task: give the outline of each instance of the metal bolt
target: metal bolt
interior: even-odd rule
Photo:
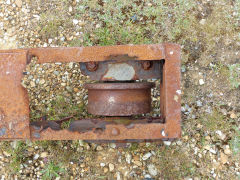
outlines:
[[[120,132],[118,128],[112,128],[111,133],[113,136],[116,136],[120,134]]]
[[[98,66],[98,63],[96,62],[86,62],[88,63],[84,63],[86,64],[86,68],[90,71],[92,72],[97,70]]]
[[[152,66],[152,62],[150,61],[144,61],[140,64],[142,64],[142,68],[145,70],[149,70]]]

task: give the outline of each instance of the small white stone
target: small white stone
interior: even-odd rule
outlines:
[[[213,149],[212,148],[208,151],[211,152],[213,154],[214,154],[218,153]]]
[[[205,83],[203,79],[200,79],[199,82],[200,85],[203,85]]]
[[[198,22],[202,25],[204,25],[206,23],[206,19],[202,19]]]
[[[173,55],[173,51],[170,51],[170,55]]]
[[[9,157],[12,155],[6,151],[3,151],[4,156]]]
[[[163,141],[164,145],[169,146],[171,145],[171,141]]]
[[[116,148],[116,144],[114,143],[110,143],[110,147],[114,149]]]
[[[147,179],[151,179],[152,178],[151,175],[147,174],[145,174],[144,178]]]
[[[153,155],[149,152],[145,154],[144,154],[142,158],[143,161],[144,159],[144,161],[151,157]]]
[[[6,4],[10,5],[12,3],[10,2],[12,1],[8,0],[6,2]]]
[[[230,155],[232,153],[230,149],[229,145],[226,145],[224,148],[224,152],[226,155]]]
[[[97,146],[96,150],[98,151],[102,151],[103,149],[103,147],[101,146]]]
[[[50,43],[51,44],[53,40],[54,39],[49,38],[51,39],[48,39],[48,43]]]
[[[35,154],[33,158],[35,160],[37,160],[38,159],[40,155],[39,154]]]
[[[152,164],[150,164],[146,167],[148,167],[148,172],[149,170],[150,175],[155,176],[157,176],[158,172],[157,168]]]
[[[129,165],[130,164],[132,159],[132,155],[128,153],[124,156],[126,157],[126,161]]]
[[[111,173],[114,169],[114,164],[110,163],[109,164],[109,170]]]
[[[78,20],[77,19],[73,19],[73,24],[76,24],[74,25],[78,24]]]
[[[39,82],[41,85],[45,83],[45,80],[43,79],[42,78]]]
[[[72,6],[69,7],[69,12],[72,12],[73,8],[72,10]]]
[[[205,145],[203,148],[207,150],[210,150],[210,146],[209,145]]]
[[[69,66],[70,69],[74,68],[73,67],[73,62],[70,62],[68,66]]]
[[[100,28],[101,26],[102,25],[98,24],[97,23],[96,28]]]
[[[121,180],[121,176],[120,172],[118,172],[116,173],[117,179],[117,180]]]
[[[48,155],[48,153],[46,152],[42,152],[40,155],[41,158],[46,158]]]
[[[100,166],[103,167],[105,166],[105,163],[100,163]]]
[[[220,130],[217,130],[216,133],[218,135],[219,139],[224,140],[226,137],[225,133],[224,135]]]

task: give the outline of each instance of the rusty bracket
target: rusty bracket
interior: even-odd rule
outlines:
[[[165,43],[166,44],[146,45],[126,45],[114,46],[74,47],[46,48],[37,48],[10,50],[0,50],[0,140],[22,139],[41,140],[72,140],[76,139],[91,140],[152,140],[178,138],[181,136],[181,111],[180,96],[181,92],[180,87],[180,46],[175,44]],[[89,74],[94,72],[100,65],[104,70],[104,61],[110,61],[136,63],[136,61],[142,61],[143,70],[147,70],[153,67],[157,67],[157,61],[162,61],[163,63],[161,74],[158,74],[158,69],[153,68],[152,75],[157,78],[161,78],[160,93],[160,104],[161,118],[155,119],[154,120],[150,117],[143,120],[141,118],[135,119],[133,124],[116,123],[116,120],[109,120],[105,118],[85,120],[81,120],[73,122],[68,129],[56,129],[49,127],[42,131],[39,131],[39,127],[31,123],[29,119],[29,104],[27,92],[20,83],[23,76],[23,72],[30,61],[32,57],[37,57],[37,63],[74,62],[79,62],[84,63],[91,62],[96,62],[95,65],[90,63],[90,67],[94,66]],[[142,70],[139,70],[137,75],[131,79],[146,78],[141,74]],[[98,81],[100,76],[96,76],[92,74]],[[133,120],[130,117],[123,121]],[[147,61],[150,61],[154,63],[150,65]],[[101,76],[103,80],[108,76]]]

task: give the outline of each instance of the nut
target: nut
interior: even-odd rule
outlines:
[[[86,62],[88,63],[84,63],[86,64],[86,68],[90,71],[92,72],[96,71],[98,67],[98,63],[96,62]]]
[[[142,68],[145,70],[149,70],[152,66],[152,62],[150,61],[144,61],[140,64],[142,64]]]

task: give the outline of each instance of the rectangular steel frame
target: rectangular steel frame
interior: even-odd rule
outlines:
[[[130,45],[108,46],[78,47],[41,48],[20,49],[12,50],[1,50],[0,53],[0,140],[24,139],[39,140],[75,140],[75,139],[90,140],[153,140],[179,138],[181,135],[181,109],[180,96],[181,92],[180,87],[180,46],[176,44],[164,43],[165,44],[145,45]],[[153,123],[137,124],[130,129],[120,124],[107,124],[105,129],[102,134],[97,134],[92,131],[82,133],[70,131],[66,129],[56,131],[49,128],[38,133],[30,124],[29,109],[29,102],[27,92],[20,83],[23,76],[23,72],[33,56],[38,58],[38,63],[73,62],[81,62],[98,61],[117,60],[126,55],[140,61],[145,60],[164,60],[162,79],[160,87],[160,110],[165,123]],[[117,128],[120,133],[116,136],[112,136],[111,132],[113,128]]]

